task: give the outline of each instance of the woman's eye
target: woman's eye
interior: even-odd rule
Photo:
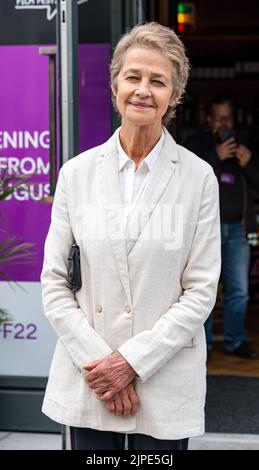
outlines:
[[[164,83],[158,80],[153,80],[152,82],[161,86],[164,86]]]
[[[130,76],[125,79],[129,80],[138,80],[138,77],[134,76]]]

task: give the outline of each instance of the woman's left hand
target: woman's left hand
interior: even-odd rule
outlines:
[[[95,361],[84,366],[85,371],[85,377],[90,387],[95,391],[97,398],[103,401],[107,401],[114,397],[116,393],[120,392],[123,389],[133,380],[136,375],[135,371],[119,352],[115,352],[100,360]]]

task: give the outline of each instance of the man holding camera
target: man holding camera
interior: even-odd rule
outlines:
[[[224,345],[227,353],[246,359],[254,359],[258,357],[257,353],[250,348],[246,340],[245,325],[248,297],[249,245],[247,239],[247,234],[256,232],[256,226],[253,191],[259,191],[259,161],[251,144],[248,131],[244,129],[234,130],[234,110],[231,100],[223,98],[212,101],[208,119],[211,130],[190,136],[183,145],[208,162],[213,168],[218,179],[220,199],[222,263],[221,278],[224,284]],[[212,314],[205,323],[208,359],[211,355],[213,338],[212,333]]]

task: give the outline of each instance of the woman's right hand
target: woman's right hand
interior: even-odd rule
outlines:
[[[128,417],[129,416],[134,416],[137,412],[139,405],[139,398],[135,390],[133,382],[132,382],[122,390],[116,394],[113,398],[105,403],[106,408],[112,413],[116,414],[118,416]]]

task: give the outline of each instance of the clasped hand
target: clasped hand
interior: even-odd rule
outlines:
[[[127,416],[134,415],[137,410],[139,402],[138,396],[135,390],[133,383],[136,373],[130,365],[119,352],[115,352],[102,359],[94,361],[84,366],[85,374],[85,378],[89,385],[94,391],[98,399],[105,402],[106,408],[117,415]]]

